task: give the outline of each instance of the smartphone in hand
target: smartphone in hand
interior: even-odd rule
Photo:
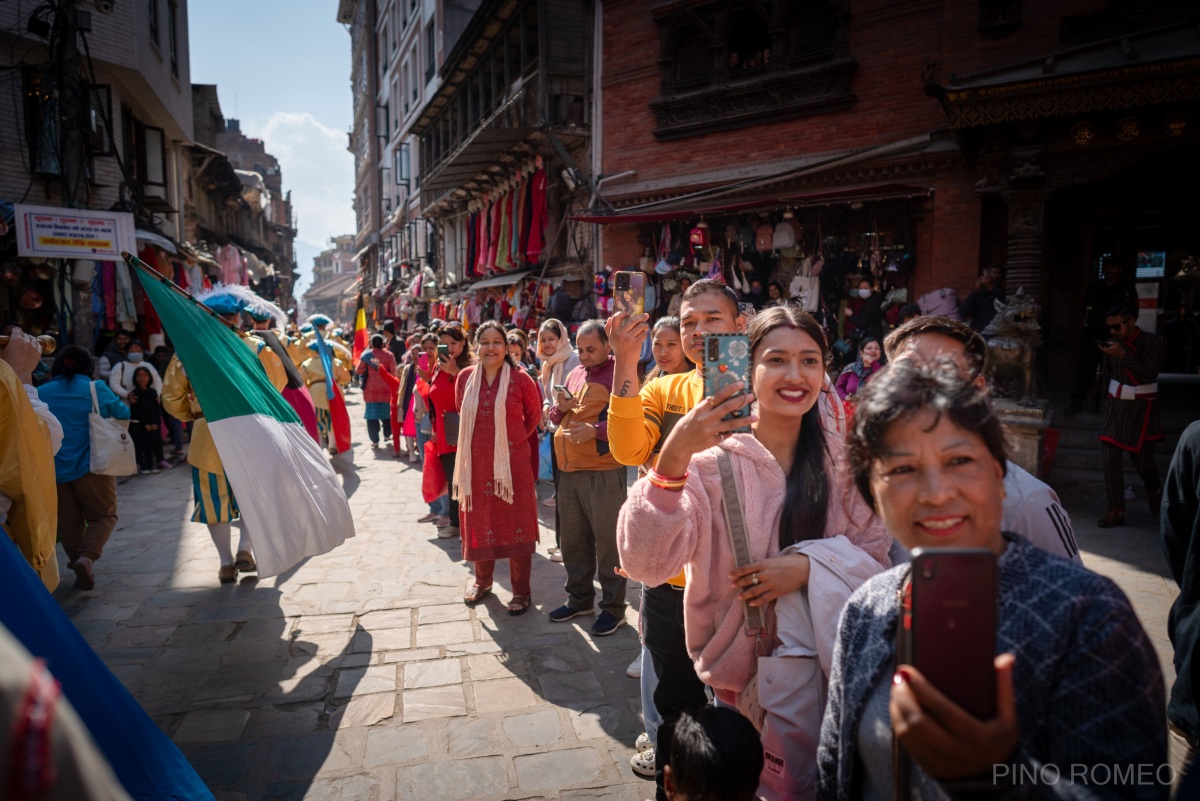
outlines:
[[[553,385],[552,388],[555,392],[562,392],[565,397],[568,401],[573,401],[574,399],[573,395],[569,391],[566,386],[561,384],[559,385]]]
[[[943,694],[979,720],[992,720],[996,713],[994,657],[996,653],[997,587],[997,559],[993,552],[987,549],[917,548],[912,554],[910,606],[904,610],[899,648],[898,661],[913,665]]]
[[[740,381],[745,385],[739,395],[745,394],[749,386],[750,353],[748,336],[742,334],[712,334],[705,337],[704,348],[704,397],[711,397],[728,385]],[[749,417],[751,408],[747,405],[728,416],[726,420],[735,420]],[[748,424],[732,430],[739,432],[747,432],[751,430]]]
[[[646,277],[644,273],[632,271],[621,271],[614,274],[614,311],[623,312],[630,316],[637,316],[644,313],[644,301]]]
[[[438,361],[444,362],[449,360],[449,349],[447,344],[439,344],[437,347]]]

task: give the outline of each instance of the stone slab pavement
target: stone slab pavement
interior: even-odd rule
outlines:
[[[55,597],[119,679],[187,756],[220,801],[434,801],[524,799],[631,801],[653,797],[653,784],[632,774],[627,761],[641,727],[638,683],[623,672],[638,652],[635,609],[612,637],[591,638],[589,617],[554,625],[545,614],[563,601],[563,569],[545,554],[554,537],[546,527],[533,566],[534,609],[520,618],[507,615],[507,564],[498,565],[496,595],[470,610],[459,599],[472,582],[457,540],[438,540],[433,525],[414,522],[427,511],[420,497],[418,469],[368,446],[359,403],[351,403],[357,468],[343,473],[358,534],[338,548],[277,577],[219,586],[215,551],[204,526],[190,522],[191,488],[187,466],[120,482],[120,523],[96,568],[96,590],[76,591],[68,573]],[[1169,681],[1174,677],[1164,621],[1175,594],[1145,503],[1131,505],[1130,526],[1105,532],[1094,526],[1103,502],[1085,492],[1065,497],[1087,565],[1114,578],[1130,596],[1155,644]],[[552,524],[552,511],[538,505],[544,521]]]

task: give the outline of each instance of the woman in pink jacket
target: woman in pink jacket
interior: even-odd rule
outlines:
[[[891,539],[881,522],[853,490],[843,462],[843,443],[823,431],[818,404],[830,351],[818,322],[797,307],[777,307],[759,314],[750,326],[752,434],[729,434],[739,424],[723,418],[748,402],[738,382],[684,415],[665,441],[656,468],[632,487],[618,523],[618,541],[623,567],[631,577],[654,587],[684,569],[688,577],[684,597],[686,641],[698,674],[724,704],[738,707],[761,727],[764,721],[753,698],[761,655],[769,654],[776,643],[789,645],[788,658],[805,652],[815,660],[832,643],[841,602],[868,576],[890,565],[887,555]],[[783,738],[773,764],[803,779],[760,789],[767,798],[805,797],[815,790],[815,742],[799,743]],[[726,520],[718,456],[727,453],[737,485],[752,564],[738,568]],[[775,632],[774,614],[777,603],[790,614],[793,603],[804,595],[814,600],[808,632]],[[761,639],[747,633],[746,606],[764,610],[767,630]],[[801,726],[814,732],[819,728],[819,710],[814,706]],[[781,675],[812,676],[812,671],[792,670]],[[805,553],[806,543],[823,546]],[[796,644],[812,641],[807,649]]]

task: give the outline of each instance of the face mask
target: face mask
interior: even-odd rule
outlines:
[[[863,288],[856,291],[859,297],[865,299],[870,297],[871,293],[870,289]]]
[[[131,362],[136,363],[142,362],[144,357],[144,353],[140,352],[135,352],[127,355],[127,359]]]

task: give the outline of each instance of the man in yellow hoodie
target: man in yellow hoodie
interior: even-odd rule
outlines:
[[[618,312],[605,323],[615,361],[608,430],[611,452],[618,462],[636,467],[654,460],[668,437],[686,439],[695,453],[719,443],[720,432],[707,431],[680,421],[704,398],[704,381],[699,370],[655,378],[638,392],[637,364],[649,327],[649,315],[631,316]],[[664,801],[663,767],[669,763],[671,734],[675,723],[684,711],[696,712],[708,703],[704,687],[696,673],[686,645],[683,623],[683,598],[684,578],[682,574],[666,584],[645,589],[642,607],[644,641],[659,680],[652,697],[661,719],[655,752],[656,799]],[[695,365],[703,365],[703,341],[708,334],[735,333],[743,329],[746,322],[733,291],[723,283],[707,279],[694,282],[683,296],[681,308],[681,338],[686,357]],[[717,393],[713,402],[719,405],[740,391],[736,384]]]

